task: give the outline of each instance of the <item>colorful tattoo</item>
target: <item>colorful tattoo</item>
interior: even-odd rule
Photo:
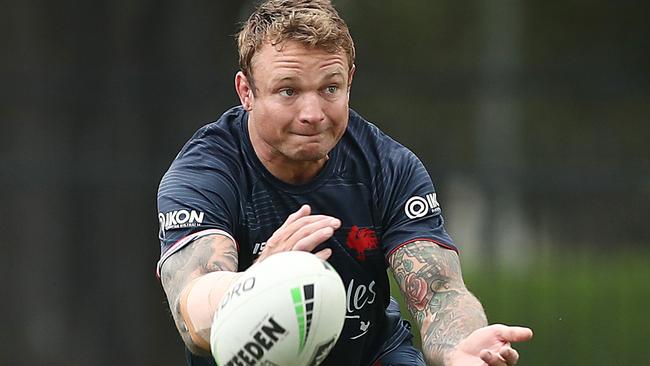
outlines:
[[[423,351],[427,359],[436,364],[443,364],[445,354],[473,331],[488,324],[481,304],[467,289],[463,283],[460,264],[456,252],[443,248],[432,242],[426,241],[418,241],[401,247],[390,257],[389,262],[395,278],[403,292],[409,310],[421,329]]]

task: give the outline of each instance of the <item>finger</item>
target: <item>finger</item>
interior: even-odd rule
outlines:
[[[312,216],[305,217],[298,220],[282,230],[274,239],[274,241],[281,242],[288,246],[290,251],[299,240],[312,234],[317,231],[326,227],[330,227],[334,232],[340,225],[340,220],[328,216],[320,215],[310,215]]]
[[[322,260],[326,260],[331,256],[332,252],[333,251],[329,248],[325,248],[327,249],[324,249],[315,253],[316,256]]]
[[[309,216],[301,217],[290,224],[283,228],[283,230],[291,234],[292,234],[308,225],[319,222],[323,226],[331,226],[334,228],[338,228],[340,225],[340,221],[334,217],[326,215],[307,215]]]
[[[505,360],[499,354],[486,349],[483,349],[479,354],[479,356],[484,362],[490,366],[507,366],[507,364]]]
[[[310,215],[311,211],[311,209],[309,205],[305,204],[303,204],[297,211],[289,215],[285,221],[280,228],[283,228],[294,222],[300,218],[303,217]]]
[[[525,327],[513,326],[497,325],[497,336],[502,340],[508,342],[520,342],[529,340],[533,337],[533,333],[531,329]]]
[[[318,230],[313,232],[297,241],[292,250],[296,250],[307,251],[311,252],[313,250],[320,244],[327,240],[333,235],[334,231],[332,227],[327,226]]]
[[[326,226],[332,226],[329,221],[335,219],[334,217],[323,215],[307,215],[309,216],[299,217],[286,226],[282,226],[274,232],[271,238],[269,238],[268,244],[273,244],[277,242],[282,242],[286,243],[290,242],[291,247],[300,238],[293,238],[293,242],[290,238],[300,230],[308,226],[310,227],[312,232]],[[314,227],[309,225],[317,223]]]
[[[332,228],[332,230],[337,230],[340,226],[340,220],[328,216],[324,216],[319,219],[312,219],[312,216],[298,221],[287,230],[294,229],[296,230],[287,238],[287,240],[296,242],[298,240],[306,236],[323,228],[328,227]]]
[[[499,355],[506,361],[507,365],[508,365],[512,366],[517,364],[519,358],[519,354],[516,350],[509,346],[503,346],[499,351]]]

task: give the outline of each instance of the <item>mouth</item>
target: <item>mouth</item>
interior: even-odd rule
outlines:
[[[322,132],[308,133],[299,133],[293,132],[294,135],[302,137],[316,137],[322,134],[320,133]]]

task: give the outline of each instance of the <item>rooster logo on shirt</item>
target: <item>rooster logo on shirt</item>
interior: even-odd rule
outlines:
[[[347,246],[357,252],[356,258],[361,261],[365,261],[366,257],[366,251],[372,249],[378,249],[378,241],[376,237],[375,233],[372,229],[366,228],[360,228],[355,224],[350,230],[347,237]]]

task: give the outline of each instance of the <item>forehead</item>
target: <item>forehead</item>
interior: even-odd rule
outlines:
[[[325,71],[330,72],[338,72],[347,75],[347,71],[350,69],[345,52],[342,48],[337,52],[333,53],[317,47],[311,47],[295,41],[286,41],[280,44],[274,45],[267,41],[255,54],[252,59],[252,71],[256,78],[262,74],[274,74],[278,72],[310,72],[308,71],[320,72]]]

